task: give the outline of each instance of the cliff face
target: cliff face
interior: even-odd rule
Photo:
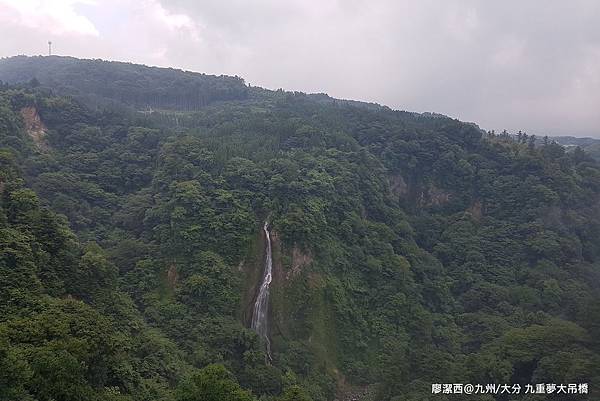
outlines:
[[[241,320],[246,327],[250,327],[250,323],[252,318],[253,308],[261,281],[262,273],[264,268],[265,252],[265,237],[262,229],[257,229],[252,241],[251,245],[246,255],[237,268],[242,276],[242,292],[240,309],[239,314]]]
[[[46,133],[47,129],[41,119],[35,106],[29,106],[27,107],[23,107],[20,111],[24,124],[26,132],[33,141],[35,145],[39,150],[44,151],[48,151],[48,145],[46,139]]]
[[[281,239],[276,229],[272,229],[271,234],[273,258],[273,279],[271,287],[270,317],[271,327],[271,336],[276,338],[282,335],[290,325],[303,324],[303,319],[294,320],[299,317],[294,315],[294,310],[302,305],[294,305],[290,303],[294,289],[298,287],[302,281],[302,277],[309,275],[309,270],[300,269],[308,266],[309,257],[306,253],[302,252],[295,246],[290,249],[283,248]],[[253,253],[249,262],[245,260],[243,264],[243,269],[245,276],[246,287],[243,305],[244,322],[249,322],[249,316],[252,310],[261,281],[264,268],[266,243],[264,233],[256,234],[256,245],[253,248]],[[278,345],[276,340],[274,346],[276,351]],[[290,332],[286,335],[294,337]]]

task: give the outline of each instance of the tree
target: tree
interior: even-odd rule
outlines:
[[[217,364],[207,366],[191,376],[178,390],[176,396],[176,401],[251,401],[255,399],[249,391],[243,390],[235,380],[234,376],[222,365]]]
[[[313,401],[310,397],[299,385],[293,385],[285,389],[285,390],[279,399],[279,401]]]

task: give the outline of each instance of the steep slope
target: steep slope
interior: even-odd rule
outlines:
[[[250,98],[210,103],[193,112],[134,113],[118,109],[89,108],[72,99],[52,95],[42,88],[3,89],[0,143],[22,167],[25,182],[49,209],[65,215],[80,241],[96,241],[118,272],[114,291],[133,300],[135,311],[144,319],[139,332],[157,334],[181,353],[175,374],[157,373],[167,383],[164,398],[179,396],[170,392],[180,381],[183,391],[199,391],[184,378],[195,369],[209,369],[195,378],[228,377],[209,363],[223,363],[245,389],[265,398],[305,392],[315,400],[325,400],[366,385],[376,399],[442,400],[444,395],[431,395],[431,383],[591,383],[598,383],[600,311],[598,259],[600,255],[600,168],[582,152],[568,152],[554,143],[535,147],[484,133],[475,126],[437,115],[421,115],[295,93],[252,90]],[[259,338],[248,327],[247,306],[253,302],[264,259],[263,221],[268,218],[273,245],[273,275],[270,322],[273,362],[268,364]],[[25,131],[21,109],[35,110],[46,129],[47,150],[39,149]],[[136,389],[114,381],[120,393],[143,399]],[[171,72],[155,69],[159,81],[172,79]],[[123,319],[115,311],[101,310],[109,319]],[[77,296],[75,289],[67,288],[59,294]],[[103,68],[97,75],[89,79],[103,81]],[[144,368],[133,365],[131,371],[141,374]],[[106,64],[117,71],[121,64]],[[82,301],[94,307],[93,299]]]
[[[117,269],[107,258],[106,254],[96,243],[81,244],[66,225],[64,220],[42,205],[34,192],[24,187],[14,154],[4,149],[0,154],[0,400],[125,400],[169,397],[176,378],[191,368],[173,342],[147,325],[129,297],[118,289]],[[0,119],[4,124],[11,116],[3,106]],[[7,132],[2,130],[2,138],[7,140]]]

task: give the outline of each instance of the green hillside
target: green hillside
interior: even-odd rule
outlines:
[[[240,78],[220,77],[120,63],[46,57],[20,57],[0,60],[0,120],[0,400],[178,400],[327,400],[351,398],[404,401],[443,400],[508,400],[507,395],[431,395],[431,383],[588,383],[594,398],[600,386],[600,165],[582,151],[568,152],[556,142],[537,146],[482,132],[478,127],[436,114],[416,114],[323,96],[246,87]],[[265,241],[261,226],[268,219],[274,246],[270,323],[273,361],[268,361],[262,341],[248,326],[263,266]],[[564,395],[556,400],[586,400],[582,395]],[[521,399],[542,400],[546,396],[528,395]]]
[[[248,90],[241,77],[215,76],[183,71],[170,68],[155,68],[123,62],[108,62],[100,60],[82,60],[70,57],[53,56],[49,57],[32,57],[18,56],[0,60],[0,80],[10,84],[26,82],[35,79],[37,85],[55,90],[62,94],[72,96],[92,106],[132,107],[138,109],[174,109],[192,111],[214,102],[229,100],[242,100],[248,96]]]

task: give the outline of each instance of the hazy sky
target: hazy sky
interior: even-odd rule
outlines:
[[[252,85],[308,92],[325,92],[335,97],[374,101],[394,108],[413,111],[434,111],[477,123],[484,129],[525,130],[534,134],[600,136],[600,0],[364,0],[255,0],[63,0],[47,1],[25,0],[0,0],[0,56],[47,53],[47,40],[53,40],[54,54],[128,61],[161,66],[170,66],[207,73],[239,75]]]

